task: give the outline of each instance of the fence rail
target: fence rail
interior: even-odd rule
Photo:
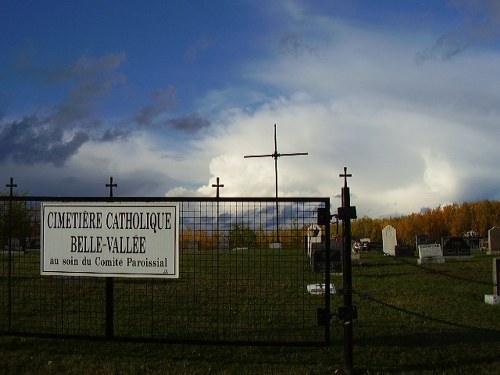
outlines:
[[[297,345],[322,345],[330,342],[329,325],[317,326],[317,308],[330,312],[330,295],[309,295],[306,286],[312,283],[325,283],[329,278],[329,262],[324,273],[314,273],[305,250],[306,227],[317,222],[318,208],[330,208],[330,198],[128,198],[1,196],[0,204],[0,334],[108,338],[130,340],[157,340],[175,342],[195,342]],[[172,202],[178,204],[180,213],[179,263],[180,277],[176,279],[139,279],[69,276],[49,276],[40,274],[40,207],[42,202]],[[329,238],[329,225],[325,229],[325,237]]]

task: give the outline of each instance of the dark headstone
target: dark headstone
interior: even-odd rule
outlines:
[[[419,245],[429,244],[429,237],[425,234],[419,234],[417,235],[416,236],[416,246],[417,250]]]
[[[443,252],[443,256],[470,256],[471,252],[469,244],[465,240],[464,238],[460,237],[443,237],[441,243]]]
[[[379,242],[369,242],[367,245],[367,250],[370,251],[382,251],[383,249],[383,244]]]
[[[500,258],[494,258],[493,261],[493,275],[494,293],[498,296],[500,296]]]
[[[326,259],[325,242],[312,244],[312,254],[311,261],[313,272],[321,273],[325,272],[326,263]],[[337,241],[331,240],[330,245],[330,273],[338,273],[342,272],[342,250],[343,246],[342,241]]]
[[[410,245],[406,244],[400,244],[395,246],[395,256],[398,257],[414,257],[414,247]]]

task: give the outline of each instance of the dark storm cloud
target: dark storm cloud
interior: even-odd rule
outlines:
[[[112,86],[123,81],[123,76],[115,71],[124,62],[125,54],[110,54],[99,58],[83,57],[66,67],[58,69],[38,69],[25,65],[21,68],[29,74],[31,78],[36,78],[46,85],[67,84],[71,85],[67,95],[57,104],[43,115],[35,114],[26,116],[21,120],[0,123],[0,160],[10,159],[19,164],[50,163],[56,166],[62,166],[72,156],[77,153],[80,147],[91,139],[104,142],[124,137],[128,134],[126,130],[118,129],[109,129],[102,131],[100,122],[95,115],[99,100],[103,96],[107,94]]]
[[[309,45],[302,40],[294,33],[288,33],[281,38],[279,44],[279,48],[282,54],[291,56],[295,58],[299,58],[303,56],[313,55],[317,52],[315,48]]]
[[[415,61],[420,64],[430,60],[437,60],[446,61],[451,59],[471,47],[486,44],[497,43],[500,39],[500,2],[497,0],[455,0],[450,2],[458,11],[462,18],[461,24],[454,29],[442,34],[432,46],[416,54]]]
[[[74,126],[79,125],[83,121],[87,125],[98,125],[98,122],[92,118],[98,103],[97,99],[109,92],[110,88],[116,84],[124,81],[124,77],[115,71],[125,60],[125,54],[110,54],[99,58],[83,57],[69,66],[58,71],[51,72],[46,78],[46,83],[68,82],[73,83],[73,86],[67,95],[57,107],[52,119],[56,125],[63,126]]]
[[[160,128],[182,132],[188,134],[193,134],[204,128],[210,126],[210,121],[196,113],[189,114],[179,117],[172,118],[171,113],[177,106],[177,91],[174,86],[170,86],[164,90],[158,90],[153,93],[153,99],[151,103],[140,108],[133,120],[137,125],[142,126]]]
[[[173,129],[183,132],[187,134],[192,134],[197,132],[202,129],[206,128],[210,126],[210,121],[207,119],[201,116],[197,113],[194,113],[177,118],[168,120],[165,125]]]
[[[47,120],[41,120],[36,117],[28,117],[18,122],[15,121],[9,124],[5,124],[0,131],[0,160],[4,160],[10,158],[14,161],[20,164],[33,164],[39,162],[48,162],[58,166],[62,166],[68,158],[75,154],[78,150],[90,137],[84,132],[76,132],[67,138],[61,128],[52,126]]]
[[[157,90],[152,94],[153,98],[152,102],[150,104],[139,109],[138,113],[135,117],[135,121],[140,125],[149,126],[154,125],[158,120],[158,118],[172,111],[176,106],[176,101],[177,91],[174,86],[170,86],[163,90]]]
[[[112,142],[112,141],[125,139],[131,134],[130,130],[123,129],[119,129],[115,128],[116,129],[107,129],[101,134],[99,138],[95,139],[96,141],[103,142]]]

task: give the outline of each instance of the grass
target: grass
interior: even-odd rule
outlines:
[[[354,326],[354,365],[357,373],[376,374],[396,373],[411,374],[500,374],[500,307],[484,304],[484,294],[492,294],[492,257],[480,253],[463,260],[449,260],[445,263],[417,267],[415,259],[401,261],[375,253],[362,255],[361,261],[353,261],[353,287],[356,292],[353,299],[359,313]],[[332,343],[329,347],[189,345],[152,343],[59,339],[0,336],[0,374],[36,374],[137,374],[329,374],[343,372],[343,326],[334,320],[332,324]],[[262,327],[262,313],[279,338],[279,331],[296,322],[294,308],[290,308],[291,317],[287,317],[286,306],[297,304],[297,290],[283,291],[291,281],[292,273],[287,274],[283,269],[264,265],[261,256],[244,257],[240,254],[219,260],[220,271],[238,268],[240,272],[220,278],[212,267],[213,259],[190,258],[186,264],[184,281],[190,285],[189,294],[178,294],[179,301],[154,301],[162,296],[156,289],[164,290],[161,281],[145,285],[134,282],[119,283],[116,291],[124,303],[138,305],[142,309],[168,302],[178,316],[173,325],[163,324],[161,329],[182,330],[186,304],[195,303],[204,312],[195,314],[194,329],[207,325],[215,329],[220,317],[223,327],[244,331]],[[235,306],[226,314],[216,315],[217,305],[208,301],[212,288],[228,278],[239,287],[220,293],[217,301]],[[252,311],[252,305],[243,301],[249,296],[255,299],[267,298],[283,300],[284,310]],[[128,333],[130,327],[151,331],[153,324],[139,320],[132,314],[118,329]],[[74,283],[84,289],[76,292],[91,300],[98,299],[103,295],[92,295],[92,287],[75,279]],[[203,269],[212,269],[207,282],[201,283],[191,276]],[[317,275],[301,269],[306,276],[291,285],[296,286],[317,280]],[[263,291],[255,291],[251,286],[260,285],[265,278],[270,296]],[[89,314],[95,314],[94,309],[81,302],[81,306],[67,305],[70,309],[87,308]],[[333,296],[332,307],[333,311],[342,303],[341,296]],[[342,285],[341,278],[333,275],[333,281],[339,289]],[[169,288],[176,288],[182,283],[169,283]],[[276,284],[278,292],[272,290],[271,284]],[[315,321],[306,323],[314,329]],[[241,333],[227,333],[229,338]],[[296,267],[289,263],[285,269]],[[266,272],[275,277],[267,279]],[[66,290],[74,290],[65,284]],[[250,270],[257,266],[258,272]]]

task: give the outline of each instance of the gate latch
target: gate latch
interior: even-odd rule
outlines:
[[[325,308],[318,308],[317,311],[317,322],[318,326],[326,326],[330,324],[330,321],[331,319],[334,315],[330,313],[329,314]]]
[[[356,306],[352,306],[352,308],[350,308],[346,306],[342,306],[338,308],[338,313],[337,315],[339,320],[347,321],[351,321],[358,318],[357,310]]]

